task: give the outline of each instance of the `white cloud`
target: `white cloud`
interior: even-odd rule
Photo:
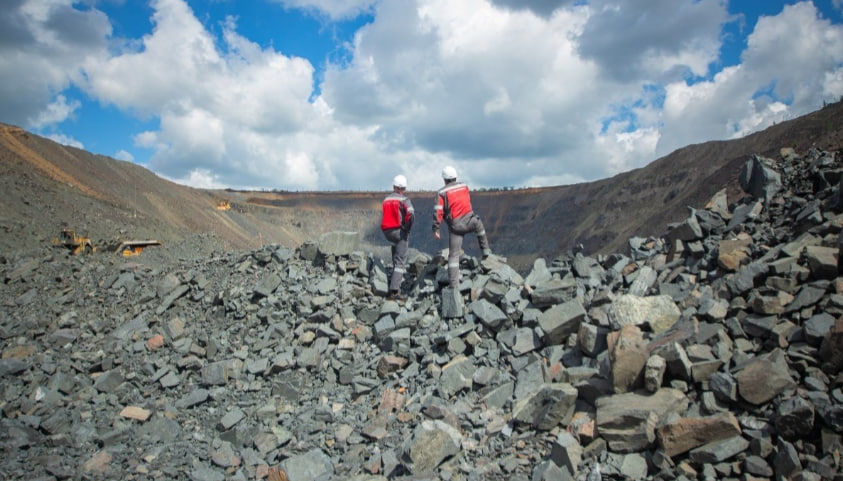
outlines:
[[[353,18],[361,14],[369,12],[374,4],[380,0],[273,0],[289,8],[295,8],[313,11],[326,16],[333,20],[340,20],[349,18]]]
[[[115,153],[113,157],[118,160],[120,160],[130,162],[134,162],[135,159],[133,155],[129,152],[121,149]]]
[[[29,125],[35,128],[41,128],[47,126],[58,124],[71,117],[74,111],[80,107],[81,103],[76,100],[68,101],[64,95],[57,95],[54,101],[47,105],[44,111],[37,114],[34,119],[30,120]]]
[[[805,2],[786,7],[780,15],[759,19],[755,31],[751,33],[740,65],[724,69],[710,81],[689,85],[684,82],[676,82],[666,86],[661,141],[656,153],[661,155],[688,144],[713,139],[724,139],[741,137],[777,122],[803,114],[820,107],[825,99],[843,96],[843,85],[834,81],[841,77],[843,58],[843,28],[820,18],[813,4]]]
[[[196,188],[211,189],[222,189],[229,186],[219,181],[219,176],[215,174],[211,170],[203,168],[197,168],[190,171],[186,176],[179,178],[169,178],[171,181],[185,185],[188,185]]]
[[[720,0],[678,1],[674,0],[597,0],[589,2],[593,13],[577,41],[579,53],[586,59],[594,60],[608,76],[622,82],[652,81],[672,77],[676,78],[689,71],[695,75],[704,76],[708,73],[708,65],[717,59],[720,42],[720,26],[727,21],[726,3]]]
[[[723,25],[731,20],[721,0],[534,0],[523,2],[511,0],[275,0],[285,8],[307,9],[334,21],[369,12],[374,20],[358,30],[342,65],[329,65],[322,76],[308,60],[256,43],[239,29],[235,18],[226,19],[217,37],[201,23],[183,0],[153,0],[152,31],[138,39],[111,39],[111,28],[103,14],[94,8],[75,10],[71,0],[21,0],[25,8],[0,12],[0,105],[6,121],[19,118],[49,127],[83,111],[65,89],[74,84],[99,103],[159,124],[134,136],[135,145],[154,152],[147,165],[162,176],[199,187],[307,189],[388,189],[393,175],[404,172],[413,190],[439,187],[441,167],[453,163],[474,187],[553,185],[599,179],[640,166],[676,148],[693,143],[742,135],[789,117],[801,115],[843,95],[841,26],[822,19],[809,1],[788,7],[779,15],[760,19],[738,64],[716,72]],[[314,75],[318,75],[320,95],[312,99]]]
[[[0,11],[0,106],[4,122],[18,124],[28,128],[39,128],[65,120],[78,103],[60,94],[79,78],[81,64],[85,58],[105,55],[111,28],[107,18],[99,10],[75,10],[70,1],[50,0],[27,0],[4,6]]]
[[[84,144],[81,142],[71,137],[64,134],[49,134],[45,136],[51,140],[60,144],[81,149],[84,149]]]

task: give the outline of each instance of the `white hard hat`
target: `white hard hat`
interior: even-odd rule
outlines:
[[[399,174],[394,177],[393,182],[393,186],[395,187],[402,188],[406,188],[407,186],[407,180],[405,176]]]
[[[451,166],[447,166],[443,169],[442,174],[442,176],[444,180],[453,180],[457,178],[457,172],[455,168]]]

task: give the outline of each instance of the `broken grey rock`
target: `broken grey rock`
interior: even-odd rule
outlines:
[[[548,383],[541,386],[525,398],[520,400],[513,408],[513,420],[528,425],[539,430],[549,430],[559,425],[567,424],[573,414],[578,392],[573,386],[567,383]]]
[[[447,319],[463,317],[464,313],[464,306],[463,301],[458,289],[449,287],[447,287],[442,289],[441,296],[441,317]]]
[[[327,255],[340,256],[349,255],[360,248],[360,235],[356,232],[346,231],[344,232],[331,232],[324,234],[319,238],[318,245],[319,251],[323,254]]]
[[[575,476],[578,474],[579,465],[582,459],[583,453],[583,449],[578,440],[572,435],[565,431],[561,431],[557,436],[552,446],[550,456],[551,460],[557,465],[566,469],[570,475]]]
[[[613,329],[620,329],[623,325],[649,326],[651,331],[658,334],[663,332],[671,327],[679,320],[681,313],[671,297],[662,295],[642,297],[631,295],[622,295],[615,299],[609,309],[609,317]]]
[[[468,305],[469,310],[485,325],[494,331],[498,331],[504,324],[508,320],[507,317],[500,308],[484,299],[481,299]],[[454,318],[458,316],[450,316]]]
[[[721,462],[729,459],[747,450],[749,443],[746,439],[739,435],[722,440],[714,441],[694,449],[689,454],[689,459],[693,462],[700,464],[712,464]]]
[[[596,425],[601,437],[607,441],[611,450],[615,452],[624,453],[639,451],[649,448],[656,441],[655,432],[656,426],[667,419],[670,415],[684,412],[688,405],[688,398],[681,392],[671,388],[664,388],[650,395],[642,395],[634,393],[628,393],[599,398],[596,404]]]
[[[769,401],[781,393],[794,389],[796,385],[789,372],[783,351],[777,349],[771,353],[761,356],[751,361],[735,375],[740,396],[747,401],[753,404],[758,405]]]
[[[647,359],[644,372],[644,382],[646,390],[652,393],[656,392],[662,385],[667,366],[665,359],[655,353]]]
[[[669,421],[658,428],[657,433],[658,441],[667,456],[674,457],[700,446],[741,435],[741,431],[738,421],[731,413],[723,413],[708,417],[693,418],[683,417]]]
[[[561,304],[555,305],[546,311],[542,312],[538,319],[539,325],[545,334],[545,341],[549,344],[562,344],[567,340],[568,336],[577,332],[581,323],[586,319],[586,312],[579,300],[574,299]]]
[[[404,465],[410,473],[422,473],[431,471],[447,458],[458,454],[462,441],[462,436],[457,429],[440,420],[425,420],[419,425],[405,444],[404,449]]]
[[[315,481],[322,479],[327,479],[334,475],[334,470],[331,458],[320,449],[312,449],[304,453],[295,455],[288,458],[281,462],[280,466],[287,475],[290,480]]]
[[[773,169],[774,161],[761,157],[757,155],[753,155],[751,159],[746,162],[740,175],[740,183],[743,190],[757,199],[762,200],[765,204],[769,204],[772,199],[782,188],[782,183],[780,174]]]
[[[533,304],[539,308],[543,308],[561,304],[570,301],[574,298],[576,292],[577,286],[575,279],[571,276],[567,276],[563,278],[554,277],[547,281],[537,284],[531,293],[531,299]]]

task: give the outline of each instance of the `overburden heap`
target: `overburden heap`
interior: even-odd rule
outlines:
[[[354,233],[334,233],[293,250],[273,244],[250,252],[218,252],[206,258],[167,261],[150,250],[132,262],[101,253],[81,258],[56,251],[10,257],[0,264],[0,380],[2,479],[342,480],[410,479],[415,480],[778,479],[839,480],[843,406],[843,280],[837,269],[841,166],[834,153],[812,150],[802,155],[784,148],[779,159],[749,158],[740,179],[747,196],[729,202],[723,191],[661,238],[629,239],[629,253],[590,257],[574,251],[552,260],[537,259],[525,278],[500,259],[461,258],[462,280],[457,297],[442,296],[449,279],[442,256],[414,258],[404,287],[411,297],[405,303],[385,300],[388,268],[372,255],[361,252]]]

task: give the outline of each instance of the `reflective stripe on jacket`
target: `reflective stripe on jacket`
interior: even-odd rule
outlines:
[[[402,194],[397,192],[391,192],[384,200],[382,206],[382,214],[381,230],[387,230],[401,228],[408,230],[411,228],[414,218],[414,209],[409,198]]]
[[[437,229],[443,220],[450,222],[473,212],[471,204],[468,186],[460,182],[453,182],[440,189],[437,194],[437,202],[434,207],[434,229]]]

